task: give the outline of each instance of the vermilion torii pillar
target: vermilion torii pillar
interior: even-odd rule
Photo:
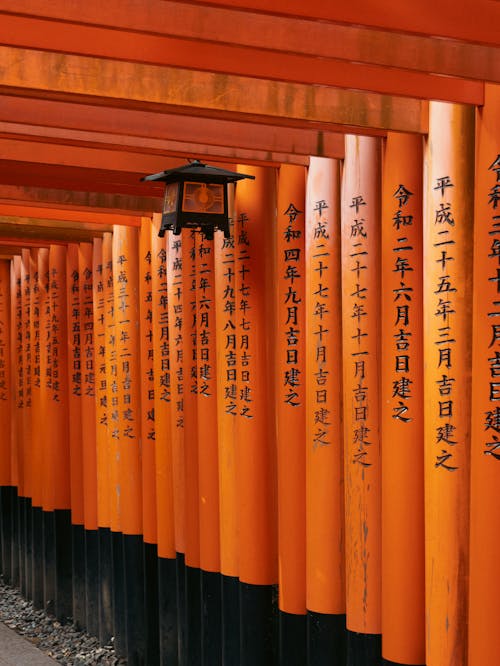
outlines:
[[[426,150],[426,208],[424,216],[424,255],[423,259],[424,319],[424,390],[425,484],[426,662],[428,666],[464,666],[467,662],[467,632],[469,521],[469,481],[471,336],[474,149],[474,108],[438,102],[431,102],[429,112],[429,133]]]

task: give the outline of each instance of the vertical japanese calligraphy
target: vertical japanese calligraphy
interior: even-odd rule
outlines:
[[[173,491],[174,478],[172,468],[171,427],[172,412],[171,389],[172,380],[171,363],[171,344],[169,322],[169,302],[168,297],[166,239],[158,237],[159,221],[155,216],[151,228],[151,258],[152,324],[154,392],[156,479],[157,489],[158,554],[163,558],[175,558],[175,545]]]
[[[380,634],[380,620],[380,488],[381,482],[379,424],[379,397],[380,255],[380,145],[377,139],[347,135],[342,197],[342,279],[343,345],[344,365],[343,370],[345,454],[347,626],[349,630],[365,634]]]
[[[142,478],[143,500],[143,534],[145,543],[153,544],[157,542],[156,468],[155,431],[154,368],[153,317],[153,297],[151,268],[152,262],[151,250],[152,232],[152,223],[150,218],[142,218],[139,242],[139,291],[141,374],[141,421],[142,443]]]
[[[275,289],[273,265],[275,236],[276,176],[274,169],[242,166],[240,171],[256,176],[255,182],[242,181],[237,185],[235,208],[235,310],[237,351],[237,405],[236,434],[238,462],[240,578],[241,583],[250,585],[240,586],[241,651],[253,656],[248,663],[265,663],[270,661],[272,622],[272,585],[277,582],[277,513],[275,487],[275,445],[274,420],[271,409],[275,398],[272,377],[274,349],[272,337],[275,324],[275,299],[271,297]],[[255,604],[261,605],[257,615]]]
[[[112,437],[116,440],[119,457],[119,470],[120,496],[122,512],[122,530],[124,534],[135,535],[142,533],[142,485],[140,461],[140,445],[141,431],[139,378],[140,374],[139,335],[136,323],[139,318],[138,285],[138,235],[136,229],[130,227],[114,226],[112,252],[114,287],[114,306],[117,374],[116,407],[112,410],[118,414],[114,423]]]
[[[83,445],[83,474],[85,494],[84,499],[84,509],[85,529],[94,531],[98,529],[97,512],[97,458],[96,435],[95,374],[94,341],[93,277],[92,266],[92,245],[88,243],[80,243],[78,250],[79,294],[80,318],[81,387],[82,433]]]
[[[426,155],[428,164],[426,188],[427,199],[424,226],[423,288],[424,292],[424,350],[425,498],[427,643],[426,663],[449,665],[466,662],[466,635],[463,629],[467,621],[467,579],[469,524],[468,513],[469,491],[470,393],[471,352],[472,239],[474,140],[474,109],[457,105],[430,102],[429,136]]]
[[[498,570],[490,564],[500,559],[500,536],[496,526],[496,517],[500,510],[500,404],[497,390],[500,380],[500,339],[496,332],[500,330],[500,284],[499,280],[500,256],[500,87],[487,84],[485,88],[485,106],[476,112],[477,140],[475,185],[474,274],[473,319],[471,469],[470,528],[470,573],[469,664],[496,663],[500,661],[500,646],[497,629],[500,619],[497,590],[500,583]]]
[[[11,420],[12,398],[10,361],[11,357],[11,340],[10,323],[11,319],[10,304],[10,269],[8,261],[0,261],[0,427],[2,434],[0,442],[0,486],[11,486]]]
[[[424,518],[423,477],[423,397],[422,258],[422,139],[417,136],[389,133],[385,143],[383,183],[382,251],[381,386],[382,493],[382,613],[383,657],[394,662],[418,664],[425,663],[424,598]]]
[[[306,273],[307,397],[306,422],[307,515],[307,609],[316,613],[338,615],[345,614],[344,548],[343,443],[341,408],[342,373],[341,363],[340,220],[340,164],[336,161],[323,158],[311,158],[307,182],[306,209]]]
[[[49,478],[46,489],[51,499],[49,505],[51,509],[70,509],[69,439],[68,404],[67,333],[66,280],[66,247],[51,245],[49,252],[49,292],[47,302],[48,319],[46,323],[46,339],[48,356],[46,371],[46,383],[48,390],[48,416],[47,423],[49,436],[48,441],[48,461]]]
[[[304,168],[282,165],[279,172],[277,204],[278,208],[276,249],[277,305],[276,386],[276,406],[278,473],[278,548],[281,565],[279,571],[280,609],[286,613],[304,615],[306,611],[306,588],[305,565],[306,548],[305,515],[305,449],[304,444],[305,422],[305,392],[306,388],[305,361],[305,184],[306,174]],[[304,650],[303,636],[298,634],[297,643],[289,638],[288,642],[294,649],[297,644]]]
[[[110,528],[109,475],[108,428],[108,405],[106,359],[106,309],[105,280],[103,264],[103,242],[99,237],[93,240],[92,265],[92,287],[93,321],[95,390],[95,415],[97,470],[97,502],[98,524],[100,528]]]
[[[185,363],[183,338],[187,320],[184,315],[183,282],[183,262],[182,237],[169,235],[166,239],[168,310],[170,357],[171,397],[170,436],[172,455],[175,546],[176,553],[185,553],[185,461],[184,438]]]

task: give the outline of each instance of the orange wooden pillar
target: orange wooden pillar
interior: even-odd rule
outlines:
[[[73,553],[72,569],[73,589],[73,617],[77,626],[86,629],[86,592],[85,559],[84,500],[82,421],[82,362],[81,339],[82,335],[80,293],[80,278],[78,256],[79,249],[77,244],[71,243],[67,248],[66,282],[67,288],[68,334],[67,342],[68,352],[68,372],[69,392],[68,396],[69,418],[70,487],[71,497],[71,533]]]
[[[20,585],[21,570],[19,553],[21,548],[20,509],[21,498],[23,494],[23,465],[24,459],[22,452],[23,423],[22,418],[24,403],[23,368],[23,338],[21,288],[21,256],[15,255],[11,263],[11,338],[13,342],[13,352],[11,358],[12,383],[14,400],[13,399],[11,439],[12,469],[12,480],[15,487],[15,493],[13,511],[13,537],[12,584],[16,586]]]
[[[113,634],[112,545],[110,507],[110,477],[109,473],[110,461],[108,432],[110,412],[108,401],[107,346],[108,295],[107,278],[107,269],[104,263],[103,248],[104,244],[102,238],[95,238],[92,247],[92,290],[95,392],[95,420],[97,492],[97,516],[99,547],[99,582],[98,601],[99,639],[103,644],[107,643]]]
[[[198,350],[196,308],[196,283],[197,277],[196,254],[196,242],[197,232],[186,229],[182,230],[183,294],[183,317],[185,324],[183,335],[184,381],[184,458],[185,480],[185,623],[183,630],[185,653],[184,657],[189,665],[201,662],[201,590],[200,567],[200,536],[199,513],[200,503],[199,484],[198,439],[198,421],[197,396],[199,388],[197,358]]]
[[[425,491],[427,666],[464,666],[467,662],[467,637],[469,506],[469,481],[472,270],[474,150],[474,109],[463,106],[431,102],[429,112],[429,135],[426,152],[427,169],[426,204],[424,223],[424,303]]]
[[[32,570],[33,580],[33,606],[38,609],[43,608],[44,604],[43,556],[44,550],[43,525],[43,476],[41,472],[43,467],[44,430],[42,369],[41,365],[41,354],[42,346],[45,342],[44,329],[42,322],[42,315],[45,304],[46,293],[43,287],[43,275],[48,272],[48,248],[32,248],[31,253],[32,272],[31,297],[31,327],[30,331],[32,351],[32,399],[32,464],[37,473],[33,475],[32,484],[32,522],[33,556]]]
[[[485,105],[476,111],[477,133],[474,250],[474,285],[472,387],[471,478],[469,653],[469,666],[492,665],[500,662],[500,636],[497,630],[500,614],[497,591],[500,582],[496,567],[490,565],[500,556],[500,541],[495,518],[500,508],[500,402],[500,292],[500,86],[486,85]]]
[[[93,286],[93,248],[91,243],[79,243],[78,255],[80,324],[81,374],[81,431],[83,447],[82,453],[83,475],[83,506],[85,537],[86,624],[87,631],[93,635],[99,635],[99,543],[97,493],[97,450],[96,427],[95,378]]]
[[[159,664],[158,583],[157,514],[156,480],[155,419],[153,316],[152,261],[151,247],[152,243],[152,218],[143,217],[141,223],[139,242],[139,304],[140,318],[139,329],[140,335],[141,411],[142,451],[142,508],[144,555],[145,631],[145,655],[146,663]]]
[[[274,365],[274,338],[276,308],[274,271],[276,210],[276,171],[271,168],[260,168],[241,166],[238,170],[255,176],[255,181],[243,180],[237,186],[235,207],[237,212],[234,234],[235,242],[235,306],[237,357],[237,412],[236,431],[239,496],[239,540],[240,616],[241,638],[240,665],[271,663],[276,649],[276,637],[273,631],[273,589],[278,579],[277,544],[277,503],[275,423],[272,408],[275,397],[273,377]]]
[[[309,658],[311,663],[326,664],[343,662],[345,651],[344,505],[343,490],[343,441],[341,407],[342,389],[341,343],[340,238],[340,166],[337,161],[321,158],[311,158],[307,182],[306,211],[306,290],[305,295],[306,329],[306,458],[307,480],[307,607],[310,613],[309,626]]]
[[[139,245],[138,232],[135,228],[115,225],[112,245],[115,336],[117,373],[116,378],[116,405],[111,406],[118,414],[113,426],[112,435],[119,458],[118,467],[118,497],[123,537],[123,563],[125,586],[125,597],[127,658],[130,664],[144,664],[145,647],[144,624],[144,560],[142,544],[142,500],[140,366],[139,315]]]
[[[306,664],[306,531],[305,450],[304,444],[306,399],[305,346],[305,243],[304,224],[306,171],[303,167],[283,165],[279,169],[277,208],[277,228],[275,266],[277,281],[277,301],[276,364],[275,368],[278,506],[279,605],[280,613],[279,652],[280,664]]]
[[[184,300],[184,268],[183,237],[168,233],[164,238],[167,254],[168,331],[170,356],[170,427],[171,459],[173,479],[173,500],[176,561],[165,559],[160,563],[162,609],[160,618],[161,646],[163,658],[174,652],[172,659],[178,658],[181,664],[186,648],[185,626],[186,598],[185,574],[186,532],[186,460],[184,444],[185,440],[185,399],[187,387],[186,374],[188,365],[184,353],[184,341],[188,324]],[[158,233],[160,217],[155,218],[156,225],[154,233]],[[172,625],[177,626],[177,635],[169,630]],[[176,646],[172,645],[171,635],[176,637]],[[177,595],[173,596],[172,591],[176,586]]]
[[[49,251],[49,284],[46,329],[46,375],[47,401],[45,406],[47,437],[45,468],[46,472],[45,503],[47,523],[53,520],[55,549],[53,565],[56,573],[55,590],[55,611],[57,619],[63,619],[72,615],[72,577],[70,473],[68,379],[66,278],[66,247],[58,245],[51,245]],[[50,562],[46,562],[46,566],[50,566]],[[45,535],[46,542],[49,535]]]
[[[126,613],[126,592],[123,582],[125,576],[122,527],[122,518],[120,484],[120,454],[117,433],[119,428],[118,369],[117,341],[115,315],[115,284],[117,277],[113,264],[113,233],[103,233],[102,250],[105,314],[105,354],[107,426],[107,455],[109,510],[109,517],[111,532],[111,556],[113,624],[114,646],[118,655],[127,656]]]
[[[383,168],[381,292],[382,296],[381,415],[382,469],[382,650],[384,658],[397,664],[425,664],[424,569],[424,489],[423,466],[423,338],[422,315],[422,190],[423,144],[420,136],[389,133],[385,145]]]
[[[217,400],[218,454],[219,472],[220,569],[222,576],[222,651],[224,663],[237,663],[239,659],[240,640],[239,611],[239,542],[237,452],[237,443],[235,439],[235,424],[237,416],[237,350],[235,305],[236,301],[235,286],[235,250],[234,223],[231,221],[231,237],[227,240],[220,234],[215,234],[214,245],[214,268],[215,290]],[[235,217],[232,210],[231,220]]]
[[[358,664],[373,663],[380,658],[381,605],[381,467],[379,429],[380,292],[380,144],[378,139],[346,135],[342,196],[342,278],[343,348],[344,366],[343,371],[346,549],[346,600],[348,639],[348,657]]]
[[[31,396],[31,268],[30,249],[23,248],[21,255],[21,277],[22,345],[23,407],[22,412],[22,441],[21,445],[23,460],[23,492],[20,505],[20,526],[21,546],[20,551],[21,591],[26,598],[31,599],[32,593],[32,529],[31,520],[33,468],[32,463],[32,419]]]
[[[12,516],[14,497],[14,487],[12,483],[11,464],[12,408],[13,396],[11,378],[11,351],[12,347],[11,332],[10,264],[6,261],[0,261],[0,425],[2,436],[0,443],[0,492],[1,528],[1,567],[2,575],[6,584],[10,584],[12,573]]]
[[[197,368],[198,390],[197,396],[199,505],[200,551],[202,622],[201,642],[202,663],[222,663],[221,643],[221,605],[219,487],[216,364],[216,334],[214,252],[214,240],[207,240],[199,233],[196,245],[196,302]]]
[[[166,244],[169,238],[159,237],[160,217],[155,215],[150,228],[152,293],[152,332],[153,336],[155,431],[158,545],[159,646],[161,659],[167,663],[177,664],[179,650],[178,641],[178,621],[176,591],[176,518],[174,504],[174,496],[176,485],[176,476],[173,466],[172,431],[173,408],[171,394],[172,377],[169,308],[169,292]]]

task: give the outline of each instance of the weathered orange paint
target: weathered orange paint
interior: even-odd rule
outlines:
[[[305,315],[305,184],[306,172],[304,168],[282,165],[279,171],[277,198],[277,229],[275,267],[277,288],[276,295],[277,328],[275,375],[278,506],[279,607],[285,612],[304,615],[306,611],[306,484],[305,468],[306,460],[304,443],[306,398]],[[290,329],[298,329],[299,333],[290,333]]]
[[[83,449],[82,453],[84,494],[84,523],[87,530],[97,530],[99,526],[97,498],[97,437],[96,414],[96,364],[94,326],[93,286],[93,246],[89,243],[80,243],[78,250],[78,264],[80,292],[81,380],[81,399],[82,435]]]
[[[79,249],[77,244],[72,243],[67,246],[67,259],[66,272],[68,325],[67,330],[68,365],[68,377],[69,441],[70,470],[71,511],[72,525],[84,525],[84,495],[86,491],[84,484],[83,462],[82,415],[82,353],[81,349],[82,329],[82,321],[80,299],[80,278],[78,257]]]
[[[47,474],[47,484],[44,490],[46,501],[44,508],[48,510],[69,509],[71,505],[70,488],[69,416],[68,403],[67,342],[66,271],[66,247],[51,245],[49,251],[49,288],[48,301],[50,312],[46,330],[49,336],[46,376],[47,395],[46,412],[47,444],[47,459],[45,467]]]
[[[13,344],[12,348],[11,363],[12,384],[13,388],[11,442],[11,472],[12,484],[19,489],[22,479],[22,459],[19,448],[19,441],[22,434],[21,410],[22,390],[20,371],[22,364],[22,350],[19,346],[19,334],[21,330],[20,283],[21,257],[17,254],[12,260],[10,265],[11,327],[10,331]],[[21,363],[19,357],[21,351]]]
[[[106,364],[106,339],[107,335],[106,322],[106,312],[107,306],[106,299],[105,274],[103,254],[103,240],[99,238],[93,240],[92,253],[92,293],[94,326],[93,330],[94,340],[95,413],[97,485],[97,519],[99,527],[110,528],[110,460],[108,448],[108,422],[107,384],[108,380]]]
[[[216,334],[214,255],[214,241],[208,241],[198,234],[196,245],[196,271],[195,275],[197,352],[196,357],[197,364],[198,390],[197,397],[199,506],[200,551],[200,566],[204,571],[220,572],[220,536],[218,442],[216,370]]]
[[[235,281],[234,222],[234,211],[230,211],[232,239],[224,239],[221,234],[216,234],[214,240],[214,268],[215,290],[216,346],[218,451],[219,471],[220,551],[220,572],[227,576],[237,577],[239,570],[239,558],[238,535],[239,528],[238,508],[237,443],[235,438],[236,406],[236,379],[232,377],[235,370],[236,339],[232,337],[236,326],[234,313],[235,295]],[[230,186],[232,190],[234,195],[234,186]]]
[[[156,65],[182,67],[191,70],[198,70],[296,83],[302,83],[372,91],[384,94],[436,99],[475,104],[481,104],[483,100],[483,83],[438,76],[432,74],[333,59],[289,51],[274,51],[271,59],[268,50],[243,45],[206,41],[201,42],[169,35],[147,34],[136,32],[131,40],[130,33],[121,31],[114,26],[112,32],[107,28],[67,22],[63,31],[59,23],[36,18],[3,14],[1,23],[2,43],[19,48],[29,44],[31,48]]]
[[[184,438],[184,402],[186,382],[186,369],[187,365],[183,352],[183,338],[187,325],[187,321],[184,314],[183,291],[183,264],[182,237],[167,234],[165,240],[167,264],[168,326],[170,361],[170,432],[172,456],[175,544],[176,553],[184,553],[186,548],[185,542],[186,502],[186,484]],[[153,234],[157,235],[160,227],[160,216],[154,216],[154,223]]]
[[[423,213],[422,190],[423,142],[419,136],[389,133],[383,155],[381,282],[382,313],[381,320],[382,355],[381,360],[382,522],[382,649],[384,658],[397,663],[425,664],[425,621],[423,427],[422,217]],[[402,286],[410,288],[411,301],[397,297]],[[407,336],[408,346],[399,339],[401,334]]]
[[[246,583],[266,585],[275,584],[278,579],[277,534],[276,447],[274,419],[272,412],[275,394],[272,376],[274,353],[273,335],[276,309],[274,266],[276,210],[276,170],[238,165],[238,171],[255,176],[255,181],[243,180],[236,187],[235,259],[236,329],[237,350],[236,381],[238,398],[236,424],[239,532],[239,579]]]
[[[47,511],[46,498],[46,486],[48,482],[47,468],[49,461],[48,440],[49,436],[48,423],[50,416],[48,409],[50,398],[47,383],[48,356],[46,350],[47,327],[50,320],[50,297],[49,292],[50,286],[49,275],[49,248],[39,248],[38,253],[38,277],[40,301],[39,329],[40,333],[40,401],[39,405],[40,413],[40,430],[35,441],[35,455],[41,469],[38,505]]]
[[[142,443],[142,488],[143,528],[144,542],[152,544],[157,543],[157,500],[156,495],[155,430],[154,367],[153,356],[154,352],[153,331],[153,294],[151,270],[152,266],[151,243],[152,224],[150,218],[143,218],[140,231],[139,242],[139,304],[140,320],[139,324],[141,365],[141,421]]]
[[[338,161],[321,158],[311,158],[307,182],[306,207],[306,289],[305,293],[306,369],[307,394],[306,411],[307,530],[307,609],[318,613],[345,614],[343,459],[343,441],[341,408],[342,392],[341,346],[340,235],[340,166]]]
[[[0,268],[0,429],[2,436],[0,443],[0,486],[8,486],[12,485],[11,464],[11,416],[13,399],[11,381],[11,350],[13,346],[11,335],[11,318],[10,265],[8,261],[0,261]]]
[[[437,103],[430,103],[430,127],[426,150],[427,174],[424,222],[424,363],[425,517],[426,622],[426,662],[428,666],[465,666],[467,662],[467,627],[469,523],[469,493],[471,365],[473,200],[474,164],[474,108]]]
[[[22,364],[23,386],[22,433],[22,439],[19,443],[23,458],[23,497],[32,498],[32,482],[34,470],[32,464],[32,423],[31,390],[32,375],[31,360],[32,356],[30,330],[31,312],[30,308],[31,280],[31,262],[29,249],[23,248],[21,255],[21,298],[22,320]]]
[[[200,564],[200,530],[199,521],[200,497],[199,493],[198,422],[197,393],[199,384],[197,374],[197,354],[198,350],[197,339],[196,302],[196,234],[185,228],[182,232],[182,261],[183,269],[182,273],[183,319],[184,323],[183,338],[184,380],[184,459],[185,483],[185,561],[188,566],[198,568]]]
[[[380,295],[380,199],[381,195],[380,160],[380,143],[376,138],[347,136],[346,137],[346,158],[344,164],[342,195],[342,253],[343,373],[346,549],[346,604],[348,629],[360,633],[377,634],[381,633],[381,469],[379,427]]]
[[[157,507],[158,533],[158,553],[160,557],[175,558],[176,551],[174,505],[174,480],[172,462],[171,420],[172,416],[169,323],[166,245],[165,239],[158,236],[158,219],[155,215],[151,227],[151,260],[154,369],[155,432]]]
[[[500,133],[500,86],[487,86],[485,105],[476,111],[477,135],[475,198],[474,264],[472,388],[471,475],[470,519],[470,549],[469,666],[500,663],[500,636],[497,629],[500,616],[497,591],[500,583],[497,567],[491,565],[500,557],[500,541],[495,518],[500,510],[498,440],[499,425],[497,404],[499,341],[496,335],[496,318],[489,313],[498,314],[498,266],[499,210],[497,202],[499,177]]]
[[[139,309],[138,232],[135,228],[116,225],[113,232],[112,249],[115,335],[117,374],[113,379],[116,384],[116,393],[112,383],[112,393],[117,399],[116,408],[112,403],[112,409],[118,411],[118,419],[113,422],[111,436],[116,442],[116,449],[119,456],[118,470],[119,506],[121,513],[121,531],[127,535],[142,535],[142,483],[141,460],[141,414],[140,389]]]

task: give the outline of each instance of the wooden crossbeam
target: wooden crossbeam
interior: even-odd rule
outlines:
[[[29,46],[34,49],[166,66],[286,82],[312,84],[342,88],[372,91],[383,94],[433,99],[481,105],[485,99],[483,82],[464,80],[425,73],[335,59],[319,58],[315,55],[287,52],[274,52],[241,45],[194,41],[184,38],[130,32],[66,22],[61,30],[61,24],[51,20],[3,14],[0,18],[0,43],[16,47]]]
[[[201,124],[198,117],[114,108],[112,113],[105,107],[3,95],[0,107],[0,121],[65,129],[92,132],[96,141],[100,134],[117,135],[130,145],[149,146],[148,141],[170,141],[185,144],[205,146],[207,151],[225,147],[246,151],[262,151],[268,154],[282,154],[302,156],[316,155],[334,158],[344,158],[344,137],[342,133],[325,132],[313,129],[303,129],[242,122],[216,120],[205,118]]]
[[[426,103],[418,100],[301,84],[285,83],[181,69],[45,52],[1,46],[0,51],[0,91],[44,98],[97,103],[110,106],[182,112],[186,114],[256,122],[279,124],[283,126],[308,127],[313,126],[331,130],[341,128],[346,131],[384,134],[388,129],[422,133],[426,131]]]
[[[112,225],[92,225],[87,223],[69,222],[54,220],[15,216],[7,216],[0,214],[0,239],[16,240],[20,244],[25,244],[25,241],[63,242],[82,242],[91,240],[94,236],[100,236],[107,231],[112,231]]]
[[[217,6],[167,0],[109,0],[105,3],[91,0],[79,4],[76,11],[74,3],[59,0],[2,0],[3,11],[26,16],[76,22],[120,30],[182,38],[197,41],[245,46],[275,52],[283,51],[360,63],[496,82],[500,82],[500,64],[498,38],[494,46],[458,41],[455,35],[452,39],[435,38],[436,30],[423,36],[361,26],[366,10],[356,17],[355,25],[281,15],[272,15],[245,10],[244,17],[233,2]],[[382,19],[392,10],[384,5]],[[440,3],[434,3],[435,10],[440,11]],[[463,3],[453,11],[463,11]],[[267,3],[267,11],[272,10],[272,3]],[[449,29],[449,16],[445,24]],[[308,13],[308,7],[303,7],[304,12]],[[244,30],[237,28],[244,23]]]

